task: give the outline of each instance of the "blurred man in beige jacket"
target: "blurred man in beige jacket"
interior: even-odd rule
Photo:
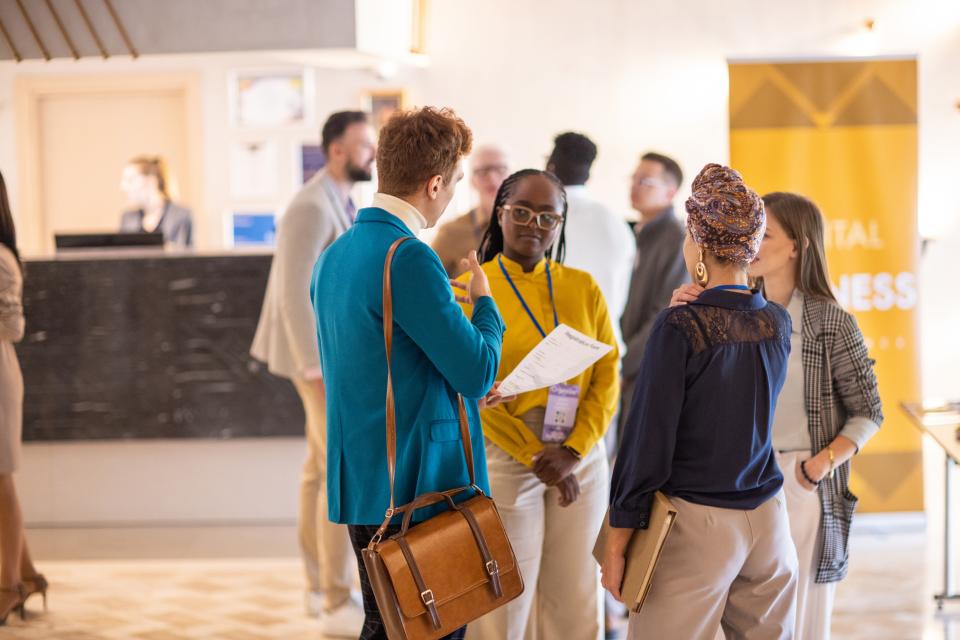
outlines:
[[[477,206],[461,216],[439,227],[437,234],[432,244],[432,248],[438,255],[448,274],[452,278],[459,276],[462,272],[459,266],[461,259],[466,258],[470,251],[477,249],[489,223],[494,201],[499,187],[509,172],[507,156],[503,149],[492,145],[485,145],[476,149],[470,158],[470,181],[479,198]]]
[[[313,268],[321,252],[352,225],[357,209],[349,195],[355,182],[370,180],[376,151],[373,131],[365,112],[345,111],[332,114],[322,128],[322,146],[328,162],[296,195],[278,224],[276,247],[260,318],[251,351],[254,357],[266,363],[271,373],[290,379],[301,397],[306,416],[307,457],[302,475],[300,501],[299,536],[308,584],[306,606],[308,614],[321,616],[321,629],[325,636],[357,638],[362,626],[364,613],[357,594],[351,594],[353,554],[346,527],[329,522],[327,515],[326,488],[326,400],[321,370],[315,317],[310,297],[310,284]]]

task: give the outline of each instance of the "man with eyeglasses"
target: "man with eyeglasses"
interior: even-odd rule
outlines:
[[[501,184],[508,174],[509,168],[506,154],[503,149],[494,145],[486,145],[478,147],[470,159],[470,181],[478,196],[478,204],[465,214],[440,227],[431,246],[440,258],[444,267],[451,278],[461,275],[460,260],[466,257],[470,251],[477,249],[489,223],[496,195]]]
[[[622,363],[623,384],[621,397],[620,426],[625,419],[632,399],[634,382],[639,371],[646,343],[655,319],[659,312],[669,304],[673,290],[689,279],[683,257],[684,225],[674,213],[673,201],[682,182],[682,171],[676,160],[658,153],[649,152],[643,155],[632,177],[630,195],[632,207],[639,213],[639,219],[635,227],[637,252],[627,302],[620,323],[626,348]]]
[[[586,271],[594,278],[603,294],[614,326],[614,332],[621,354],[625,349],[618,321],[625,307],[636,249],[635,242],[627,222],[589,194],[586,185],[597,154],[597,145],[582,133],[566,132],[555,137],[553,150],[547,161],[547,170],[555,174],[564,185],[568,201],[565,235],[566,246],[564,263],[568,266]]]

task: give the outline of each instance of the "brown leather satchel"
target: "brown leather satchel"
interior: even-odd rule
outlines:
[[[389,266],[399,245],[408,238],[401,238],[392,244],[386,256],[383,279],[383,322],[387,363],[386,419],[387,459],[390,484],[390,504],[383,523],[362,554],[363,560],[389,640],[434,640],[442,637],[522,594],[524,585],[514,553],[493,500],[476,487],[469,427],[462,395],[457,398],[461,437],[471,485],[443,491],[422,494],[406,505],[394,507],[394,485],[396,466],[396,420],[391,368],[392,336],[392,297]],[[412,527],[410,522],[414,510],[445,501],[449,509]],[[403,513],[400,532],[383,540],[383,535],[394,516]],[[453,497],[467,491],[476,492],[474,497],[459,504]]]

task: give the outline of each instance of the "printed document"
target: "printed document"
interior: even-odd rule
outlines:
[[[500,384],[499,391],[502,395],[514,395],[547,387],[564,382],[577,376],[610,351],[612,346],[595,340],[564,324],[560,324],[538,344]]]

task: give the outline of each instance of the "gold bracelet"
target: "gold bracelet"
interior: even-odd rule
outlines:
[[[830,467],[829,474],[829,478],[832,482],[835,474],[835,456],[833,451],[832,446],[828,445],[827,448],[829,455]]]

